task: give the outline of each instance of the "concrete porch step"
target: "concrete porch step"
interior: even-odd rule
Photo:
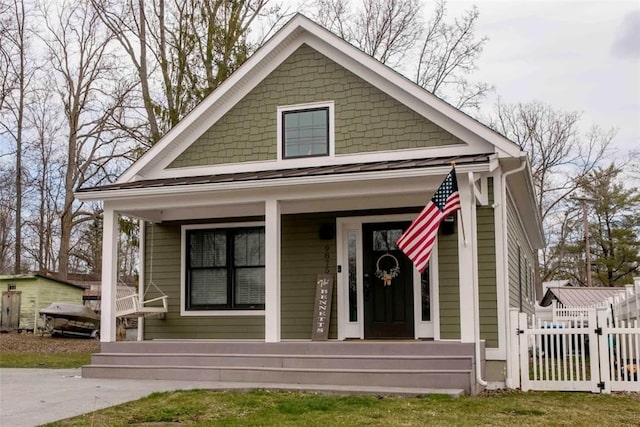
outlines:
[[[307,369],[221,366],[217,367],[163,365],[151,366],[125,365],[101,365],[93,364],[82,368],[82,376],[89,378],[114,378],[204,381],[223,382],[305,384],[334,385],[342,386],[393,387],[463,389],[466,393],[470,393],[470,370],[400,370],[346,369]]]
[[[211,354],[156,353],[152,354],[144,353],[101,353],[93,356],[92,363],[99,365],[174,366],[205,366],[212,367],[223,366],[246,367],[264,367],[314,369],[375,369],[396,370],[419,369],[442,370],[468,370],[472,368],[472,356],[410,356],[402,355],[386,356],[372,355],[368,356],[356,355],[327,355],[323,356],[313,355],[279,354]]]
[[[223,341],[201,340],[155,340],[138,342],[110,342],[101,344],[101,352],[108,353],[183,353],[244,354],[298,354],[321,355],[371,355],[384,356],[409,355],[434,356],[472,355],[474,351],[473,344],[456,342],[410,341],[375,341],[367,340],[310,342],[312,341],[286,341],[274,343],[268,343],[261,341]]]
[[[453,342],[397,341],[330,341],[324,342],[296,341],[269,343],[259,341],[159,340],[155,341],[102,343],[100,354],[93,355],[92,364],[82,368],[83,377],[203,381],[213,382],[287,384],[306,388],[312,384],[328,387],[371,387],[375,390],[391,387],[425,389],[462,389],[466,393],[475,392],[474,348],[472,344]]]

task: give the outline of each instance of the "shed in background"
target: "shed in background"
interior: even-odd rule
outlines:
[[[82,305],[84,288],[83,286],[53,277],[37,273],[33,274],[11,275],[0,275],[0,290],[2,290],[2,302],[0,318],[0,331],[28,330],[34,331],[43,326],[39,311],[54,302],[61,302]]]

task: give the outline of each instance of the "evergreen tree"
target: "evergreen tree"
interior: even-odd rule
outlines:
[[[636,188],[625,188],[620,179],[621,170],[612,164],[608,167],[596,169],[580,181],[580,187],[583,193],[587,198],[592,199],[589,216],[590,238],[590,248],[592,255],[592,271],[594,285],[609,286],[619,286],[633,281],[633,276],[640,272],[640,191]]]

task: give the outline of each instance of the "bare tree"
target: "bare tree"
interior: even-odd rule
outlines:
[[[0,68],[3,74],[0,78],[2,89],[0,104],[4,119],[0,121],[1,132],[6,134],[15,144],[15,189],[14,242],[15,246],[14,265],[14,274],[22,272],[22,233],[23,185],[24,175],[22,159],[23,160],[25,102],[28,88],[34,70],[27,62],[27,51],[29,42],[26,10],[24,0],[14,0],[4,3],[0,7],[3,11],[2,28],[2,41],[0,51]]]
[[[14,10],[14,3],[10,0],[0,0],[0,112],[4,110],[5,102],[9,95],[15,88],[17,84],[17,75],[13,72],[12,68],[14,56],[14,50],[15,46],[12,42],[12,37],[15,33]]]
[[[470,10],[466,11],[462,17],[451,23],[445,22],[446,12],[446,1],[438,1],[432,16],[427,25],[421,38],[422,42],[415,73],[415,82],[443,99],[448,100],[458,109],[478,109],[480,103],[492,88],[488,84],[481,82],[470,82],[468,78],[477,68],[476,63],[488,38],[486,37],[476,38],[475,31],[477,21],[479,17],[479,11],[475,6]]]
[[[14,171],[10,168],[3,168],[0,163],[0,273],[9,274],[13,269],[13,250],[14,246],[12,230],[13,228],[15,211],[14,204],[14,195],[15,187],[14,183],[15,175]]]
[[[56,89],[62,104],[66,123],[66,167],[64,175],[64,194],[61,209],[59,260],[59,275],[64,278],[68,272],[70,255],[73,251],[72,238],[74,227],[94,217],[92,212],[84,210],[82,205],[75,201],[73,190],[85,184],[99,184],[110,177],[105,165],[120,157],[130,148],[125,144],[117,145],[122,136],[117,125],[121,120],[121,112],[130,91],[125,78],[121,78],[121,69],[111,51],[112,34],[104,28],[99,17],[89,5],[80,0],[45,4],[43,13],[47,34],[42,38],[48,50],[52,69],[59,80]]]
[[[417,0],[363,0],[363,13],[355,17],[354,40],[363,51],[384,63],[395,66],[413,46],[420,35],[420,24],[418,18],[419,6]]]
[[[64,164],[64,158],[59,153],[64,153],[64,148],[60,142],[62,130],[64,123],[59,105],[50,98],[51,92],[46,88],[54,86],[52,82],[41,76],[41,83],[43,87],[33,92],[31,101],[27,111],[26,119],[32,135],[31,140],[27,145],[26,159],[30,166],[28,171],[29,175],[28,183],[34,196],[31,217],[25,222],[32,240],[30,244],[25,243],[25,250],[34,261],[38,271],[45,272],[57,272],[57,244],[59,235],[58,212],[58,201],[63,200]]]
[[[421,33],[421,23],[419,19],[420,5],[418,0],[362,0],[361,6],[354,8],[352,3],[335,0],[321,0],[317,4],[314,14],[316,21],[345,40],[350,42],[367,54],[390,66],[396,65],[414,46]]]
[[[313,12],[314,20],[327,29],[345,40],[350,41],[355,39],[353,32],[351,23],[356,21],[351,8],[351,2],[347,2],[340,0],[318,0],[316,3],[316,10]]]
[[[417,84],[462,110],[476,110],[491,88],[488,84],[481,82],[471,82],[467,79],[476,69],[476,63],[488,38],[484,37],[477,38],[475,32],[479,14],[478,9],[474,7],[452,22],[447,21],[446,1],[438,1],[428,21],[423,23],[420,17],[423,11],[419,0],[364,0],[359,8],[350,7],[351,3],[334,0],[322,0],[317,3],[314,17],[323,26],[385,64],[396,67],[407,75]],[[401,62],[416,63],[415,67],[400,67]]]
[[[542,254],[542,279],[546,280],[553,276],[559,265],[557,261],[563,258],[566,239],[572,230],[577,219],[575,203],[570,202],[570,196],[579,188],[581,180],[606,158],[607,150],[616,133],[614,129],[604,130],[594,126],[586,133],[580,133],[580,124],[581,114],[577,112],[562,112],[540,102],[511,104],[497,103],[490,126],[516,143],[529,154],[538,208],[543,222],[548,245]]]
[[[248,41],[247,36],[253,23],[260,18],[268,15],[281,17],[280,8],[268,8],[269,0],[173,0],[90,0],[102,21],[109,29],[127,54],[135,71],[149,128],[147,136],[137,135],[140,142],[153,144],[244,62],[256,46]]]

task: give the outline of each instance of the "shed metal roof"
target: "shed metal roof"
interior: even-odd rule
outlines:
[[[615,287],[570,287],[565,286],[561,287],[549,287],[540,303],[541,306],[549,306],[553,300],[556,300],[565,306],[572,307],[581,307],[590,306],[604,301],[621,293],[625,292],[625,288]]]
[[[44,274],[38,273],[32,273],[30,274],[4,275],[0,275],[0,280],[7,281],[30,280],[40,278],[56,282],[62,284],[82,289],[87,288],[81,284],[75,283],[52,276]]]

